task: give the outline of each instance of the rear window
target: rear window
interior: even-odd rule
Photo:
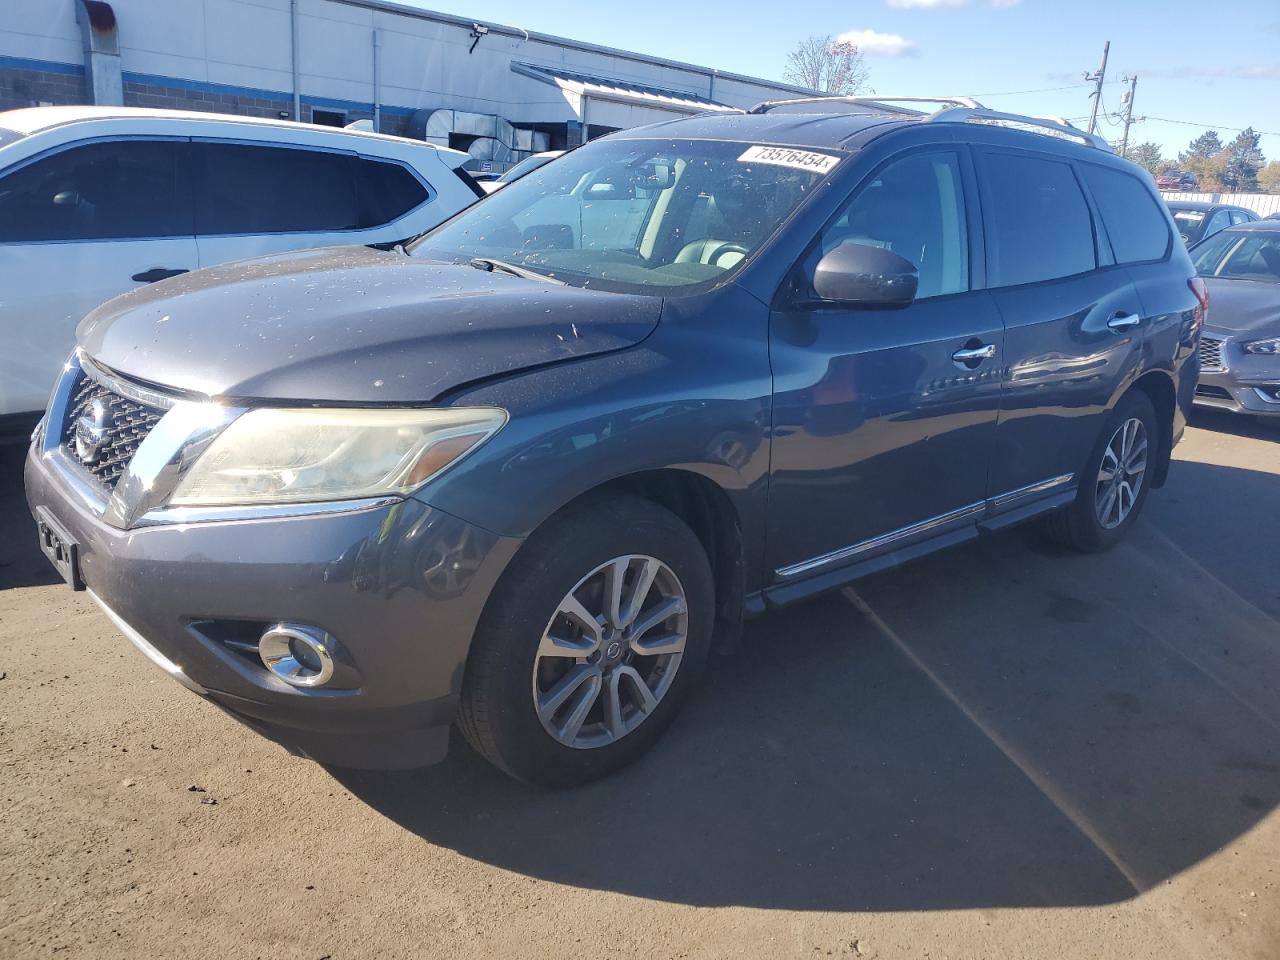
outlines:
[[[191,211],[185,191],[181,188],[177,157],[180,143],[163,140],[106,141],[76,146],[38,159],[0,178],[0,243],[133,239],[192,235]]]
[[[1170,234],[1164,214],[1157,202],[1138,178],[1124,172],[1084,163],[1081,172],[1097,206],[1118,263],[1131,263],[1162,259],[1169,249]]]
[[[24,134],[4,128],[0,128],[0,148],[23,138]]]
[[[429,195],[422,183],[407,169],[401,165],[362,157],[357,160],[357,187],[359,203],[359,225],[363,227],[378,226],[399,218],[427,200]]]
[[[1042,158],[989,152],[984,157],[986,231],[990,271],[995,286],[1009,286],[1070,276],[1093,270],[1097,266],[1091,217],[1083,194],[1070,164]]]
[[[203,235],[252,234],[341,231],[357,228],[360,224],[352,154],[246,144],[197,142],[192,142],[196,174],[196,233]]]
[[[1171,211],[1177,228],[1182,239],[1186,241],[1197,235],[1208,212],[1202,210],[1188,209],[1179,209]]]

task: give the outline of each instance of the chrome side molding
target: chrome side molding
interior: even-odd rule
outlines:
[[[986,501],[966,506],[837,550],[821,556],[784,567],[775,571],[779,577],[787,579],[879,549],[919,535],[935,531],[982,514],[986,509]]]
[[[779,568],[774,572],[780,579],[789,579],[868,554],[929,533],[942,532],[947,528],[992,511],[1001,512],[1026,501],[1030,501],[1069,485],[1075,478],[1075,474],[1065,474],[1034,483],[877,536],[814,558]]]

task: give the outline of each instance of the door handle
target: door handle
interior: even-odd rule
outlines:
[[[189,272],[186,268],[176,269],[157,267],[149,270],[132,275],[131,279],[137,282],[149,283],[158,281]]]
[[[1132,314],[1122,311],[1117,311],[1107,320],[1107,326],[1114,331],[1126,331],[1137,327],[1141,322],[1142,318],[1136,314]]]
[[[959,363],[975,362],[993,358],[998,350],[994,344],[985,344],[976,347],[959,349],[952,354],[952,359]]]

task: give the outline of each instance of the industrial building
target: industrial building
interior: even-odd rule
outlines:
[[[475,169],[501,170],[534,151],[568,148],[606,132],[696,112],[723,110],[808,91],[775,82],[376,0],[11,0],[0,11],[0,109],[50,104],[92,103],[177,108],[285,118],[339,126],[363,119],[382,132],[419,138],[471,152]]]

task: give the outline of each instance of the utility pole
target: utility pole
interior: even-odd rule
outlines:
[[[1105,41],[1100,68],[1095,74],[1084,74],[1084,80],[1095,82],[1095,89],[1092,95],[1093,103],[1088,130],[1091,135],[1095,132],[1097,117],[1108,60],[1110,41]]]
[[[1120,154],[1122,158],[1126,157],[1129,138],[1130,127],[1134,121],[1133,114],[1134,99],[1136,90],[1137,74],[1124,78],[1129,84],[1129,89],[1124,98],[1124,126]]]

